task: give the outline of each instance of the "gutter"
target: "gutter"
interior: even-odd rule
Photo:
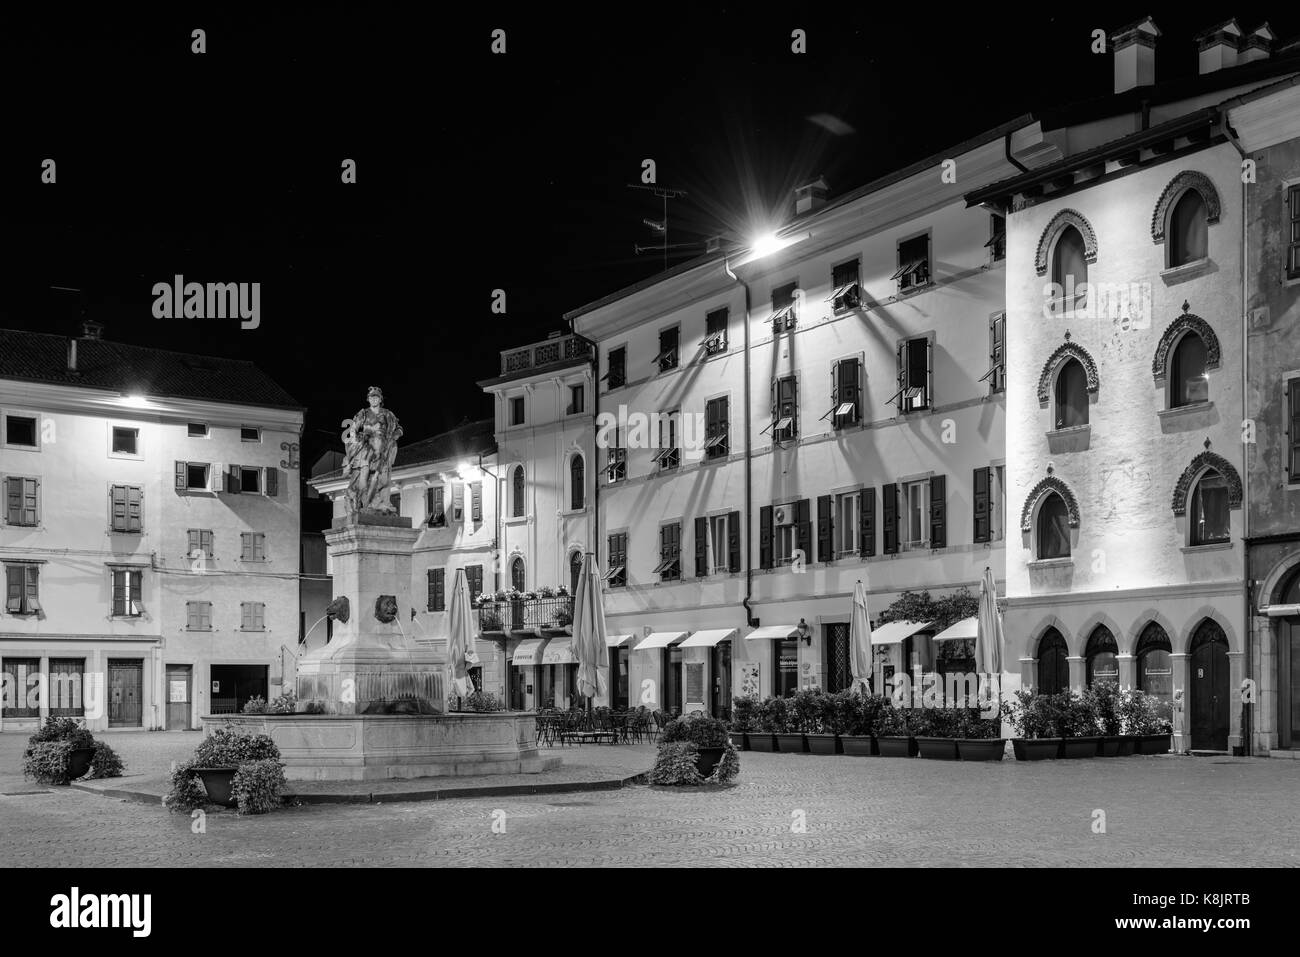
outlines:
[[[729,260],[724,260],[723,267],[728,277],[743,287],[745,300],[743,345],[744,351],[743,361],[744,379],[744,421],[745,437],[744,530],[746,579],[745,596],[742,602],[745,612],[747,625],[758,628],[759,620],[754,616],[752,606],[753,582],[752,543],[752,458],[750,438],[750,417],[751,413],[750,390],[750,357],[751,293],[749,285],[732,270]]]

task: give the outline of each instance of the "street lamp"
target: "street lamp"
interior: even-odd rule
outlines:
[[[796,629],[797,636],[807,645],[811,646],[812,630],[805,620],[802,616]]]

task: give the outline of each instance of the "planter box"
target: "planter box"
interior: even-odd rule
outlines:
[[[915,738],[920,757],[925,759],[950,760],[958,760],[957,738],[929,737],[924,736]]]
[[[1131,756],[1135,753],[1138,736],[1124,735],[1116,735],[1114,736],[1104,736],[1101,743],[1099,756],[1108,757]]]
[[[810,753],[821,755],[834,755],[842,753],[838,736],[833,734],[805,734]]]
[[[1063,739],[1062,756],[1067,759],[1090,758],[1098,756],[1103,739],[1101,736],[1082,736],[1084,737],[1067,738]]]
[[[701,776],[707,778],[712,774],[716,766],[721,761],[725,748],[698,748],[696,760],[696,768]]]
[[[808,743],[803,733],[779,733],[775,735],[778,750],[783,753],[806,753],[808,749]]]
[[[1029,761],[1062,758],[1063,738],[1047,738],[1035,739],[1013,738],[1012,742],[1016,759],[1020,761]]]
[[[1143,755],[1155,755],[1168,753],[1171,749],[1171,734],[1158,734],[1156,735],[1138,735],[1136,753]]]
[[[777,750],[773,734],[769,733],[755,732],[750,732],[746,735],[750,750],[758,752],[772,753]]]
[[[747,732],[729,731],[729,737],[731,742],[738,750],[745,751],[750,750]]]
[[[879,754],[875,737],[870,735],[841,735],[839,739],[842,751],[845,755],[856,756],[874,756]]]
[[[878,736],[876,739],[878,743],[878,752],[881,756],[892,757],[915,757],[918,752],[917,740],[911,737],[889,736]]]
[[[232,793],[233,778],[239,769],[233,768],[212,768],[194,769],[194,773],[199,776],[206,790],[209,800],[213,803],[229,807],[234,807],[238,804]]]
[[[957,739],[957,748],[960,759],[966,761],[1001,761],[1005,754],[1005,740],[999,737],[987,739]]]

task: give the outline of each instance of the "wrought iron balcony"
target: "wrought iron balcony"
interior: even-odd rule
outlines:
[[[573,334],[559,336],[525,346],[500,352],[502,376],[526,373],[532,370],[559,363],[591,357],[591,348],[588,342]]]
[[[560,631],[570,628],[573,620],[573,597],[569,595],[551,597],[484,602],[478,606],[479,633],[529,632],[539,634],[549,631]]]

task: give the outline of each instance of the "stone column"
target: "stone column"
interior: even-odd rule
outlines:
[[[1171,664],[1174,708],[1173,713],[1173,750],[1179,752],[1189,750],[1191,745],[1189,717],[1189,655],[1176,652],[1171,654]]]
[[[1244,653],[1239,651],[1228,651],[1230,680],[1229,693],[1229,728],[1228,745],[1230,752],[1243,744],[1242,714],[1242,701],[1241,688],[1244,677]]]
[[[1086,686],[1086,660],[1082,657],[1071,656],[1067,658],[1069,671],[1070,683],[1070,688],[1074,690],[1083,690]]]
[[[1037,659],[1030,657],[1023,657],[1019,659],[1022,688],[1032,688],[1036,687],[1037,667]]]
[[[38,728],[43,725],[49,716],[50,708],[50,697],[52,686],[50,675],[49,658],[48,654],[42,654],[39,659],[39,672],[37,678],[39,682],[38,721]]]
[[[1131,689],[1136,687],[1136,665],[1135,656],[1128,654],[1119,654],[1117,657],[1119,685],[1121,689]]]

